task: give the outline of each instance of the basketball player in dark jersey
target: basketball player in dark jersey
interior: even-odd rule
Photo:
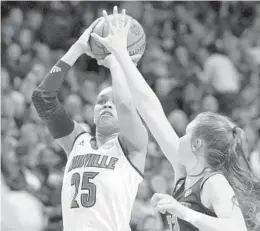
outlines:
[[[140,114],[158,143],[164,154],[173,166],[175,173],[175,188],[173,196],[162,194],[155,194],[152,199],[152,203],[156,211],[163,213],[168,213],[169,225],[169,230],[192,231],[204,230],[209,231],[247,231],[246,225],[254,224],[255,219],[255,215],[260,206],[260,199],[259,182],[255,181],[251,168],[246,157],[246,151],[245,136],[243,130],[233,123],[229,118],[213,113],[201,113],[187,126],[186,133],[183,137],[179,138],[165,116],[161,105],[157,97],[146,82],[141,74],[132,62],[127,51],[127,36],[130,20],[125,25],[118,22],[113,25],[109,20],[105,11],[103,13],[110,27],[110,33],[106,38],[102,38],[95,34],[91,34],[95,39],[106,47],[116,58],[124,71],[128,84],[133,96],[134,103]],[[117,21],[117,11],[114,10],[114,20]]]

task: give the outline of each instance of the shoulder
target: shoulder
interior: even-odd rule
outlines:
[[[89,143],[89,141],[93,138],[90,134],[85,131],[80,133],[75,137],[75,138],[74,142],[72,146],[72,148],[77,145],[81,145],[84,146]],[[84,143],[85,141],[86,143],[86,144]]]
[[[74,121],[74,128],[72,132],[68,135],[64,137],[57,139],[55,139],[61,146],[68,156],[71,151],[72,151],[75,145],[75,144],[79,142],[79,139],[84,139],[87,137],[89,140],[91,137],[91,135],[85,130],[83,126]]]
[[[201,190],[201,196],[213,203],[217,202],[221,200],[223,201],[232,199],[235,194],[231,186],[225,176],[219,173],[216,174],[210,177],[204,182],[203,187]]]

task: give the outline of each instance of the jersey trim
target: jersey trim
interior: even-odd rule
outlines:
[[[218,174],[222,175],[224,175],[219,172],[212,172],[210,173],[205,175],[202,180],[200,185],[200,189],[202,192],[203,187],[207,180],[209,180],[209,178],[211,178],[213,176]]]
[[[144,178],[144,176],[141,172],[131,161],[128,156],[128,153],[126,149],[124,148],[120,139],[118,135],[118,139],[117,137],[119,143],[124,155],[130,164],[141,177]]]
[[[75,143],[79,137],[83,134],[88,133],[86,132],[82,132],[78,134],[75,138],[72,145],[72,150],[73,148],[75,144]]]

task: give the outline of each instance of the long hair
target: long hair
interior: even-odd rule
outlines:
[[[247,144],[244,131],[235,124],[227,117],[214,113],[207,112],[199,114],[196,118],[196,124],[193,131],[192,138],[201,138],[205,143],[206,160],[212,170],[222,172],[235,192],[235,196],[233,199],[233,203],[239,206],[243,213],[247,226],[251,227],[255,226],[255,218],[260,209],[260,182],[258,182],[247,159]]]

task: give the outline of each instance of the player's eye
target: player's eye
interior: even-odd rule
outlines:
[[[105,100],[104,100],[97,101],[99,102],[97,103],[102,105],[106,103],[106,101]]]

